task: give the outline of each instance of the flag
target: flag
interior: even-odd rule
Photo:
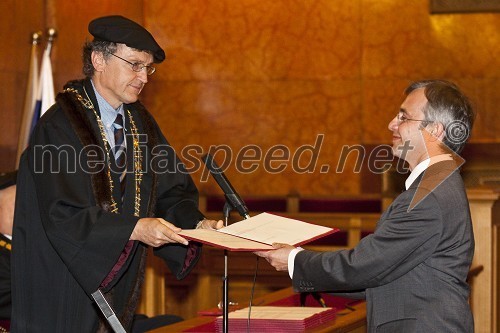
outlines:
[[[28,80],[24,103],[20,130],[18,144],[16,162],[16,166],[18,166],[20,157],[27,145],[31,131],[31,125],[36,103],[38,80],[38,40],[39,36],[35,33],[33,36],[33,41],[31,50],[29,71],[28,76]]]
[[[42,60],[42,64],[39,83],[38,88],[40,90],[37,97],[41,101],[40,116],[42,116],[55,102],[55,97],[53,79],[51,60],[50,57],[51,43],[50,41],[44,52]]]
[[[16,165],[18,165],[22,153],[28,144],[30,135],[39,119],[55,102],[55,98],[51,60],[50,55],[52,44],[52,39],[50,37],[42,57],[42,62],[40,74],[38,75],[37,43],[34,35],[30,64],[30,69],[28,83],[28,87],[26,95],[20,134],[19,138]]]
[[[42,58],[42,62],[40,74],[38,84],[37,83],[36,101],[32,115],[31,125],[30,129],[30,133],[32,132],[38,120],[55,102],[55,98],[52,73],[52,69],[50,57],[51,46],[51,41],[49,41],[44,51]]]

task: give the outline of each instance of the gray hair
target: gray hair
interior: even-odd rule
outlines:
[[[444,126],[445,134],[442,143],[458,154],[462,151],[466,143],[470,136],[475,117],[474,111],[469,100],[454,83],[443,80],[425,80],[412,83],[405,91],[406,96],[413,91],[420,88],[424,88],[424,93],[428,101],[422,110],[426,121],[421,125],[425,126],[430,123],[440,123]]]
[[[117,44],[113,42],[103,41],[94,41],[96,40],[90,42],[86,42],[83,47],[82,57],[83,63],[83,74],[89,78],[93,77],[95,70],[94,65],[93,67],[91,56],[93,51],[102,53],[105,60],[109,58],[111,54],[115,53],[117,49]]]

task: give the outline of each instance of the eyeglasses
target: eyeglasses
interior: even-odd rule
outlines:
[[[427,120],[423,120],[413,119],[406,117],[403,113],[399,112],[396,117],[398,125],[407,121],[413,121],[426,122],[430,122]]]
[[[136,72],[141,72],[145,67],[147,75],[152,75],[155,71],[155,67],[149,65],[145,65],[141,63],[133,63],[112,53],[108,53],[124,61],[132,66],[132,70]]]

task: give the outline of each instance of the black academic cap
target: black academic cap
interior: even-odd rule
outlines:
[[[94,36],[94,40],[106,41],[125,44],[132,48],[145,51],[151,51],[153,55],[155,63],[161,63],[165,58],[165,52],[158,44],[150,33],[143,27],[137,23],[129,19],[119,15],[114,15],[112,16],[107,16],[94,19],[89,23],[88,30]]]

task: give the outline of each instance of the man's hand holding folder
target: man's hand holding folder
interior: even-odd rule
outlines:
[[[337,229],[317,225],[285,217],[267,213],[262,213],[255,216],[227,226],[218,230],[182,230],[179,234],[186,238],[231,251],[251,251],[274,250],[273,243],[277,243],[290,244],[296,246],[304,244],[338,231]]]

